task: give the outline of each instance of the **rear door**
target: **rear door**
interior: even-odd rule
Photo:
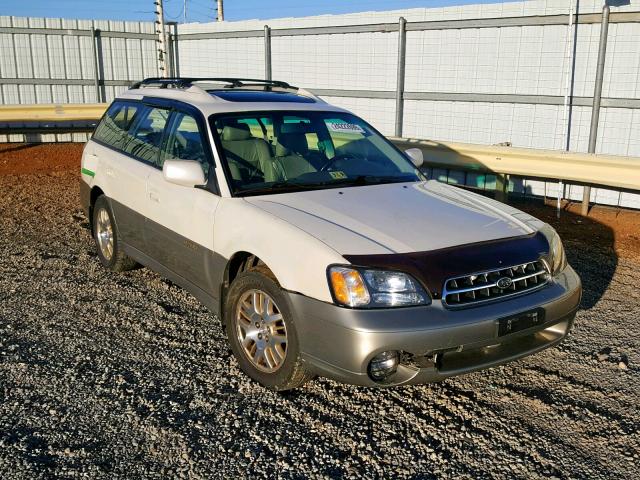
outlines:
[[[157,166],[148,176],[147,185],[148,218],[146,224],[146,239],[150,254],[158,261],[178,275],[194,284],[216,298],[218,287],[215,283],[216,274],[212,270],[215,263],[213,259],[213,230],[214,216],[219,200],[217,193],[213,163],[204,119],[197,110],[184,105],[174,108],[164,144]],[[192,160],[199,161],[209,182],[206,187],[186,187],[167,182],[163,176],[162,167],[165,159]]]
[[[119,164],[115,176],[116,180],[132,178],[132,182],[122,182],[118,188],[123,191],[123,202],[118,201],[114,202],[114,213],[123,219],[125,231],[120,231],[126,243],[146,253],[148,247],[145,240],[144,231],[145,219],[148,215],[147,188],[147,178],[155,170],[168,121],[171,113],[169,109],[155,107],[147,105],[140,105],[141,110],[136,116],[135,120],[127,131],[123,148],[123,159]]]
[[[130,131],[144,112],[145,108],[143,104],[138,102],[116,101],[109,108],[93,135],[92,148],[88,149],[87,156],[89,161],[98,165],[96,174],[97,184],[102,188],[109,200],[114,213],[116,225],[124,242],[138,249],[144,249],[143,227],[144,223],[144,209],[146,202],[146,180],[150,167],[125,153],[125,148],[130,139]]]

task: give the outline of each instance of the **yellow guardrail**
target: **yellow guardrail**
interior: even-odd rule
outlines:
[[[426,162],[429,166],[472,171],[486,172],[532,178],[553,179],[585,184],[606,186],[628,190],[640,190],[640,158],[581,153],[500,146],[493,146],[448,142],[438,142],[427,140],[396,138],[389,138],[400,149],[417,148],[422,150]]]
[[[500,175],[512,175],[531,178],[554,179],[591,185],[598,185],[627,190],[640,190],[640,158],[534,149],[498,146],[493,146],[414,139],[396,138],[389,138],[400,149],[421,148],[428,166],[462,170],[494,173]],[[16,105],[0,106],[0,123],[40,122],[99,120],[108,104],[49,104],[47,105]]]
[[[0,122],[38,122],[73,121],[98,120],[106,110],[107,104],[42,104],[40,105],[8,105],[0,106]]]

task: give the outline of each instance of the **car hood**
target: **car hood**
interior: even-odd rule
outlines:
[[[529,234],[535,231],[535,219],[517,210],[495,201],[470,192],[434,181],[416,183],[401,183],[317,190],[244,198],[247,202],[293,225],[320,240],[341,254],[381,254],[426,251],[471,243],[493,240]]]

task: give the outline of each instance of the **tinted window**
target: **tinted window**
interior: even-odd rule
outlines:
[[[132,126],[127,133],[124,147],[124,151],[139,159],[153,163],[158,163],[164,131],[170,112],[171,111],[162,108],[148,107],[145,111],[140,114],[139,118]]]
[[[196,120],[193,116],[180,112],[176,112],[174,122],[168,137],[168,141],[160,159],[159,166],[162,166],[165,159],[171,159],[194,160],[198,161],[202,164],[206,174],[208,171],[208,166],[207,158],[205,153],[202,134]]]
[[[292,93],[272,91],[273,92],[264,92],[248,90],[229,90],[225,91],[217,90],[211,90],[210,93],[225,100],[235,102],[274,102],[297,103],[316,103],[316,100],[312,98]]]
[[[114,102],[110,107],[95,131],[93,137],[98,140],[110,146],[120,149],[123,147],[125,140],[125,134],[132,123],[136,113],[139,109],[138,105],[119,102]]]

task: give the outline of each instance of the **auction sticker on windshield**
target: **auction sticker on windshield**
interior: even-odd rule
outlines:
[[[364,129],[358,125],[344,122],[338,122],[334,123],[328,123],[328,129],[334,132],[345,133],[350,133],[365,134]]]
[[[331,171],[329,172],[330,176],[334,179],[346,179],[347,177],[347,176],[344,172],[340,171]]]

